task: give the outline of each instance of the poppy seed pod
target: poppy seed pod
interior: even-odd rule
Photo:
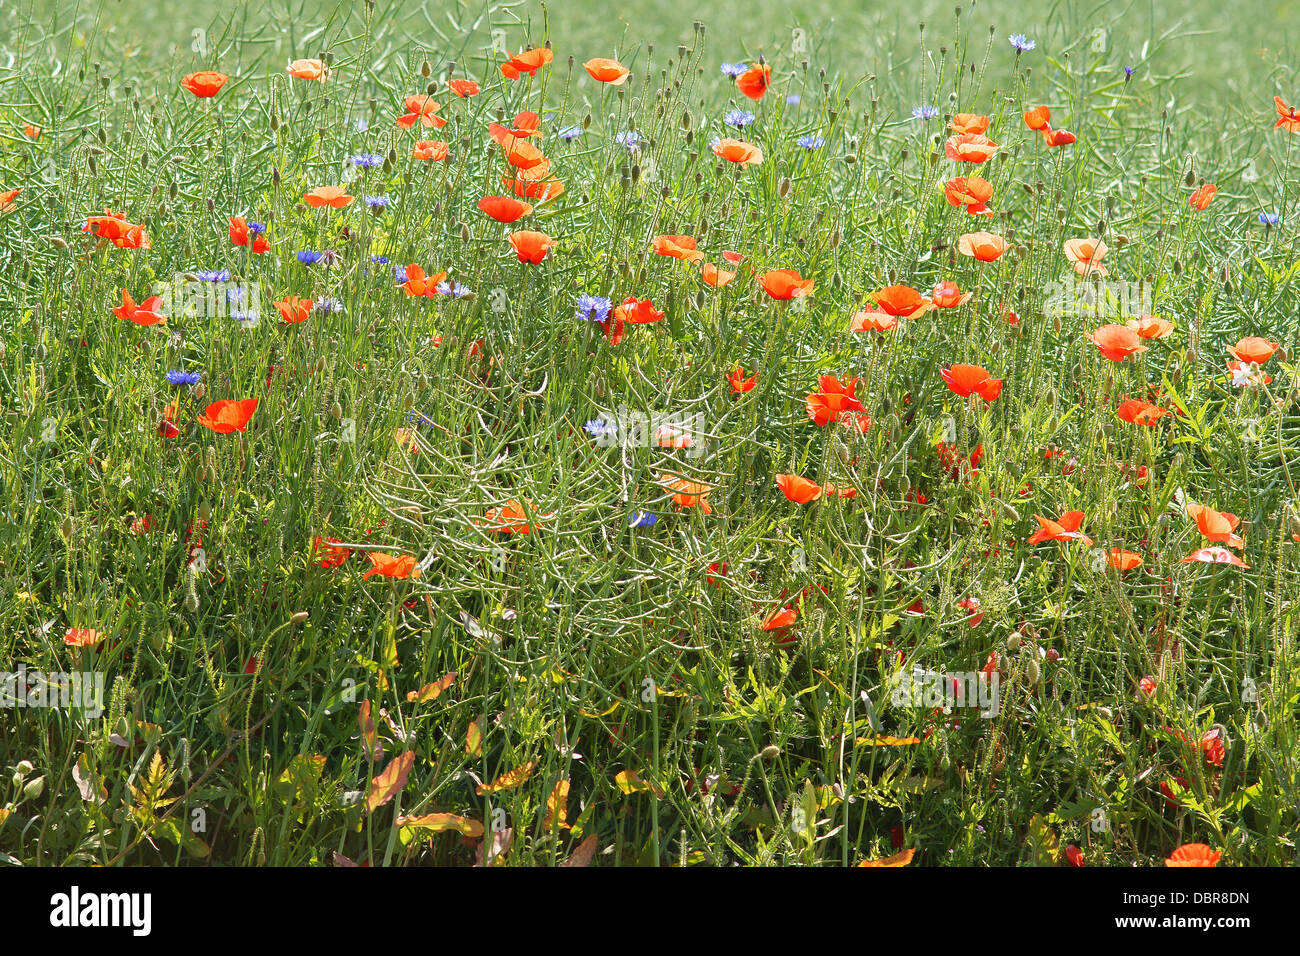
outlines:
[[[778,195],[782,198],[787,198],[792,186],[790,179],[787,177],[782,177],[778,184]]]

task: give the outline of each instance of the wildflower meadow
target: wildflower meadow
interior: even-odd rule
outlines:
[[[1085,5],[1075,2],[850,5],[502,0],[222,3],[165,11],[150,0],[0,6],[0,867],[1040,866],[1053,867],[1295,866],[1300,825],[1300,380],[1300,80],[1292,50],[1300,9],[1280,4]]]

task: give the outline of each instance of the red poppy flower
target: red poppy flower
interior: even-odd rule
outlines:
[[[507,79],[516,80],[526,74],[532,77],[542,68],[551,63],[553,59],[553,52],[547,48],[537,48],[514,55],[507,53],[508,62],[501,65],[500,70]]]
[[[1129,320],[1125,323],[1127,327],[1134,330],[1142,339],[1160,339],[1169,335],[1174,329],[1173,323],[1164,319],[1149,315],[1143,315],[1136,319]]]
[[[757,276],[757,280],[770,297],[777,300],[788,301],[794,298],[811,294],[815,286],[815,279],[804,279],[796,270],[773,270]]]
[[[1130,355],[1147,351],[1148,347],[1141,344],[1141,338],[1135,331],[1125,326],[1108,324],[1086,334],[1087,339],[1098,347],[1104,357],[1115,362],[1122,362]]]
[[[1079,540],[1087,547],[1094,545],[1092,539],[1083,534],[1078,530],[1086,515],[1081,511],[1067,511],[1057,520],[1053,521],[1036,514],[1034,516],[1040,527],[1028,540],[1029,545],[1035,545],[1049,540],[1063,542]]]
[[[520,262],[535,264],[540,264],[546,256],[549,250],[556,245],[556,241],[544,233],[535,231],[520,231],[510,234],[509,240]]]
[[[697,251],[697,240],[691,236],[679,235],[662,235],[654,238],[651,243],[651,249],[658,255],[680,259],[691,262],[702,260],[705,256],[704,252]]]
[[[1004,380],[992,378],[989,372],[979,365],[954,364],[948,368],[941,370],[940,374],[950,390],[962,398],[977,394],[986,401],[991,402],[999,398]]]
[[[1228,347],[1227,351],[1237,359],[1244,363],[1257,364],[1264,364],[1273,356],[1280,347],[1280,344],[1261,337],[1244,337],[1233,346]]]
[[[1189,502],[1186,506],[1187,515],[1196,522],[1199,532],[1209,541],[1228,545],[1230,547],[1239,549],[1244,547],[1244,540],[1234,533],[1240,522],[1238,516],[1229,512],[1220,512],[1210,507]]]
[[[1046,106],[1039,106],[1031,109],[1023,114],[1024,122],[1029,129],[1037,131],[1048,128],[1050,122],[1051,114],[1050,109]]]
[[[820,498],[824,492],[821,485],[804,477],[792,474],[777,474],[774,481],[787,499],[801,505],[810,503]]]
[[[417,123],[426,128],[439,128],[446,125],[447,120],[437,115],[441,108],[441,104],[434,100],[432,96],[427,94],[407,96],[404,100],[405,113],[397,117],[396,124],[403,129],[410,129]]]
[[[740,140],[732,138],[722,138],[712,145],[712,152],[720,158],[732,163],[742,166],[752,166],[761,164],[764,158],[762,150],[756,145]]]
[[[701,277],[705,284],[714,287],[724,286],[730,282],[736,277],[737,273],[733,271],[720,270],[714,263],[704,263],[701,268]]]
[[[320,567],[327,569],[338,567],[345,563],[351,554],[351,550],[341,546],[341,543],[335,540],[316,536],[313,541],[313,551],[321,557],[318,563]]]
[[[447,81],[447,85],[453,94],[461,98],[465,98],[478,95],[481,91],[481,87],[476,81],[468,79],[452,79]]]
[[[346,207],[354,201],[355,197],[349,195],[343,187],[337,186],[321,186],[313,189],[303,194],[303,198],[307,205],[313,208],[328,207],[338,209]]]
[[[1189,198],[1189,205],[1193,208],[1199,211],[1204,211],[1213,200],[1217,192],[1217,186],[1207,182],[1196,189]]]
[[[1108,565],[1122,572],[1134,569],[1143,564],[1143,558],[1135,552],[1112,547],[1106,556]]]
[[[616,86],[622,85],[630,75],[630,71],[617,60],[606,58],[595,58],[584,62],[584,68],[592,78],[600,82]]]
[[[246,431],[247,425],[258,405],[257,397],[241,400],[223,400],[211,403],[197,420],[199,424],[219,434]]]
[[[1287,105],[1279,95],[1274,97],[1276,111],[1279,117],[1274,129],[1281,128],[1290,133],[1300,132],[1300,114],[1293,108]]]
[[[962,293],[958,285],[951,281],[943,281],[936,284],[931,293],[930,300],[933,305],[938,308],[955,308],[968,302],[973,296],[973,292]]]
[[[228,82],[229,78],[226,74],[215,71],[200,71],[186,75],[181,81],[181,86],[197,97],[202,98],[212,97]]]
[[[1227,564],[1247,569],[1251,567],[1230,550],[1217,546],[1210,546],[1199,549],[1181,560],[1181,563],[1191,563],[1196,562],[1214,564]]]
[[[1007,243],[1001,236],[985,231],[979,231],[961,235],[958,240],[958,253],[985,262],[995,261],[1002,256],[1007,247]]]
[[[302,299],[295,295],[274,303],[274,307],[280,314],[285,322],[290,324],[303,323],[310,315],[315,303],[310,299]]]
[[[531,214],[534,208],[531,204],[523,202],[513,197],[495,196],[488,196],[478,201],[478,208],[488,216],[496,221],[508,224],[515,222]]]
[[[885,287],[870,294],[881,311],[889,315],[904,318],[913,318],[925,312],[933,306],[932,302],[915,289],[904,285],[894,285]]]
[[[414,158],[424,161],[445,161],[449,154],[449,148],[446,142],[421,140],[416,143],[412,153]]]
[[[375,575],[396,579],[416,579],[421,575],[415,556],[396,556],[383,552],[368,552],[367,555],[371,563],[372,567],[363,574],[363,581]]]
[[[137,305],[127,290],[122,288],[123,304],[112,309],[113,314],[120,319],[139,325],[153,325],[166,323],[166,316],[157,311],[160,304],[160,298],[156,296],[150,296],[141,303]]]
[[[856,313],[851,317],[851,331],[856,332],[872,331],[877,332],[884,332],[896,329],[900,321],[898,317],[883,312],[864,310]]]
[[[651,299],[638,300],[635,296],[626,298],[621,305],[616,307],[613,311],[615,317],[631,324],[644,324],[658,322],[664,318],[665,313],[654,308]]]
[[[92,647],[102,641],[105,635],[97,630],[85,628],[69,628],[64,635],[64,645],[75,647]]]
[[[992,210],[986,205],[993,193],[993,187],[987,180],[977,176],[957,177],[947,181],[944,185],[945,198],[951,206],[964,206],[969,214],[992,216]]]
[[[987,162],[1001,147],[982,134],[962,133],[948,138],[945,144],[945,154],[949,159],[961,162],[980,163]]]
[[[952,118],[948,127],[954,132],[960,134],[971,134],[975,135],[987,133],[991,120],[989,116],[969,113],[957,113]]]
[[[290,62],[286,70],[289,76],[306,80],[314,80],[324,83],[327,77],[328,71],[323,61],[319,59],[299,59]]]
[[[1048,147],[1057,147],[1071,144],[1075,142],[1077,137],[1070,131],[1063,129],[1059,129],[1043,128],[1042,133],[1044,141]]]
[[[1222,855],[1221,851],[1214,850],[1206,844],[1198,843],[1191,843],[1177,847],[1166,860],[1166,867],[1216,867]]]
[[[1154,426],[1161,417],[1171,414],[1168,410],[1144,401],[1133,399],[1124,400],[1117,410],[1118,417],[1125,422],[1150,426]]]
[[[757,374],[745,379],[745,370],[742,366],[738,366],[726,377],[733,393],[740,394],[746,393],[755,387]]]
[[[858,378],[853,376],[842,382],[834,376],[821,376],[818,381],[821,391],[806,397],[806,410],[809,417],[817,426],[824,426],[841,419],[848,413],[864,411],[864,407],[854,394]]]
[[[1094,275],[1105,277],[1109,274],[1100,263],[1109,250],[1106,244],[1100,240],[1085,237],[1066,240],[1063,244],[1063,249],[1067,257],[1073,264],[1076,273],[1083,276]]]
[[[771,83],[771,70],[770,66],[764,64],[752,66],[736,78],[737,89],[746,97],[753,100],[758,100],[762,99]]]

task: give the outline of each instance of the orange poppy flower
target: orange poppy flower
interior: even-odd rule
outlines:
[[[1062,246],[1066,256],[1073,263],[1076,273],[1082,276],[1093,274],[1105,277],[1109,272],[1099,263],[1108,252],[1108,248],[1104,242],[1090,238],[1074,238],[1065,241]]]
[[[350,549],[341,546],[339,541],[316,536],[313,541],[313,551],[321,556],[318,562],[322,568],[331,569],[340,566],[345,563],[352,553]]]
[[[241,400],[222,400],[211,403],[197,420],[199,424],[219,434],[226,434],[246,431],[247,425],[258,405],[257,397]]]
[[[897,328],[900,321],[898,317],[882,312],[871,310],[863,310],[854,314],[851,319],[851,332],[882,332],[891,331]]]
[[[1180,563],[1191,563],[1196,562],[1214,564],[1227,564],[1247,569],[1251,567],[1234,553],[1226,548],[1215,546],[1209,546],[1199,549],[1182,559]]]
[[[1123,572],[1137,568],[1143,564],[1143,558],[1135,552],[1112,547],[1107,554],[1107,564],[1112,567]]]
[[[992,158],[1001,147],[982,134],[962,133],[948,138],[945,144],[945,155],[950,159],[961,162],[982,163]]]
[[[840,497],[846,499],[853,499],[857,497],[857,489],[849,486],[836,486],[832,484],[823,485],[822,491],[826,497]],[[849,424],[846,420],[845,424]]]
[[[742,166],[760,165],[763,161],[763,154],[761,149],[757,146],[744,141],[731,138],[721,138],[712,147],[713,153],[720,158],[732,163]]]
[[[1036,514],[1034,516],[1040,527],[1028,540],[1029,545],[1035,545],[1048,540],[1063,542],[1078,540],[1088,547],[1093,546],[1093,541],[1078,530],[1086,515],[1081,511],[1066,511],[1055,522]]]
[[[673,492],[672,499],[678,506],[684,508],[699,507],[705,515],[710,515],[713,511],[706,497],[717,487],[703,482],[693,481],[682,476],[668,473],[657,476],[657,482],[667,490]]]
[[[756,385],[756,374],[746,379],[744,366],[737,366],[733,371],[728,374],[727,379],[731,387],[732,392],[738,394],[746,393],[752,390]]]
[[[1059,129],[1043,128],[1042,133],[1044,141],[1048,147],[1057,147],[1074,143],[1077,138],[1072,132],[1064,129]]]
[[[475,80],[461,78],[448,80],[447,85],[453,94],[461,98],[465,98],[478,95],[481,91],[481,87]]]
[[[319,59],[298,59],[290,62],[286,70],[287,74],[295,78],[306,80],[314,80],[324,83],[327,77],[327,70],[323,61]]]
[[[979,231],[960,235],[958,242],[958,253],[985,262],[992,262],[1000,258],[1007,248],[1007,243],[1001,236],[984,231]]]
[[[34,126],[33,124],[25,123],[23,127],[24,134],[33,140],[38,140],[43,132],[42,128]]]
[[[949,129],[958,134],[985,134],[990,126],[990,116],[968,113],[957,113],[952,118],[949,124]]]
[[[622,305],[616,307],[613,311],[615,317],[631,324],[644,324],[658,322],[664,318],[665,313],[656,309],[650,299],[638,300],[635,296],[626,298]]]
[[[535,231],[520,231],[510,234],[509,240],[520,262],[535,264],[540,264],[546,256],[549,250],[556,245],[556,240],[541,232]]]
[[[428,128],[439,128],[446,125],[447,120],[437,115],[442,107],[429,93],[404,97],[404,104],[406,112],[395,119],[397,125],[404,129],[411,129],[417,122],[422,126]]]
[[[543,136],[540,129],[540,115],[531,111],[524,111],[519,113],[514,117],[512,126],[508,127],[496,122],[489,123],[489,133],[495,142],[501,143],[503,137],[527,138]]]
[[[1154,426],[1161,417],[1171,414],[1167,409],[1136,399],[1128,399],[1123,401],[1117,410],[1118,417],[1125,422],[1150,426]]]
[[[756,101],[762,99],[771,83],[771,68],[766,64],[752,66],[736,78],[737,89],[746,97]]]
[[[351,204],[355,197],[349,195],[343,187],[337,186],[321,186],[313,189],[303,194],[303,198],[307,205],[313,208],[328,207],[338,209],[343,208]]]
[[[680,259],[692,262],[702,260],[705,256],[703,252],[697,251],[697,240],[691,236],[681,235],[662,235],[654,238],[651,243],[651,249],[658,255]]]
[[[501,146],[507,163],[520,170],[531,170],[545,165],[542,174],[549,172],[549,162],[540,149],[524,138],[513,135],[503,127],[494,124],[489,130],[492,139]]]
[[[992,210],[987,206],[987,202],[993,195],[993,185],[981,177],[972,176],[970,177],[957,177],[948,181],[944,185],[945,198],[951,206],[964,206],[969,214],[992,216]]]
[[[1189,205],[1193,208],[1199,211],[1203,211],[1213,200],[1217,192],[1217,186],[1211,183],[1207,183],[1202,185],[1193,192],[1189,198]]]
[[[776,483],[786,498],[798,504],[807,504],[821,498],[823,491],[821,485],[804,477],[792,474],[779,474],[774,477]]]
[[[565,186],[562,180],[545,178],[549,173],[549,163],[545,163],[546,169],[539,168],[534,170],[520,171],[513,177],[508,175],[502,177],[503,187],[509,189],[520,198],[533,199],[544,202],[557,198],[565,192]]]
[[[363,581],[375,575],[396,579],[417,579],[421,575],[415,556],[396,556],[383,552],[368,552],[367,555],[371,563],[372,567],[363,574]]]
[[[1279,95],[1274,97],[1276,111],[1279,117],[1274,129],[1281,128],[1290,133],[1300,132],[1300,114],[1293,108],[1287,105]]]
[[[864,411],[864,407],[854,394],[858,377],[851,377],[842,382],[832,376],[820,376],[818,380],[820,391],[806,396],[806,411],[810,419],[818,426],[824,426],[836,421],[842,420],[850,413]]]
[[[1142,339],[1160,339],[1166,337],[1174,330],[1173,322],[1150,315],[1144,315],[1136,319],[1129,320],[1125,323],[1128,328],[1133,329]]]
[[[879,310],[889,315],[904,318],[913,318],[925,312],[933,306],[932,302],[915,289],[904,285],[895,285],[882,288],[870,294],[877,303]]]
[[[736,278],[737,272],[722,270],[712,263],[704,263],[701,269],[701,278],[708,285],[715,287],[724,286]]]
[[[1180,846],[1173,851],[1166,861],[1166,867],[1216,867],[1222,855],[1221,851],[1212,850],[1208,845],[1200,843],[1192,843]]]
[[[813,293],[815,285],[815,279],[804,279],[796,270],[773,270],[757,276],[757,280],[770,297],[777,300],[786,301]]]
[[[529,520],[529,512],[536,512],[531,503],[511,499],[504,506],[491,508],[486,511],[483,520],[476,523],[492,532],[511,534],[528,534],[542,526],[541,518],[553,517],[549,515],[537,515],[531,524]]]
[[[765,617],[761,625],[763,631],[778,631],[793,626],[797,620],[797,614],[790,606],[777,607]]]
[[[295,324],[304,322],[309,317],[315,301],[308,299],[302,299],[295,295],[274,303],[274,307],[280,314],[286,323]]]
[[[119,248],[150,249],[151,244],[141,225],[132,224],[127,221],[124,213],[116,212],[106,209],[104,215],[88,216],[82,230],[102,239],[108,240]]]
[[[157,311],[161,299],[157,296],[150,296],[137,306],[132,297],[126,289],[122,289],[123,304],[112,309],[113,314],[120,319],[139,325],[153,325],[166,323],[166,316]]]
[[[942,281],[933,288],[930,298],[932,305],[939,308],[955,308],[968,302],[973,296],[973,292],[962,293],[958,285],[951,281]]]
[[[440,141],[433,141],[421,140],[416,143],[412,153],[414,158],[424,161],[445,161],[449,154],[449,148],[447,143]]]
[[[1037,131],[1042,130],[1049,127],[1051,115],[1050,109],[1046,106],[1039,106],[1031,109],[1023,114],[1024,122],[1029,129]]]
[[[1003,385],[1003,380],[992,378],[989,372],[979,365],[955,364],[940,371],[941,377],[951,391],[963,398],[978,395],[986,401],[991,402],[999,398]]]
[[[1114,362],[1122,362],[1130,355],[1147,351],[1148,347],[1141,344],[1142,340],[1136,331],[1124,326],[1109,323],[1091,332],[1085,333],[1088,340],[1098,347],[1104,357]]]
[[[478,208],[488,216],[496,221],[508,224],[530,215],[535,207],[512,197],[494,196],[488,196],[479,201]]]
[[[539,70],[552,62],[554,53],[548,48],[536,48],[513,55],[506,53],[508,62],[501,65],[500,70],[507,79],[516,80],[525,74],[532,76]]]
[[[1229,512],[1221,512],[1209,507],[1189,502],[1186,506],[1187,513],[1196,523],[1199,531],[1208,541],[1225,544],[1230,547],[1240,549],[1244,547],[1244,540],[1234,533],[1241,521],[1237,516]]]
[[[625,82],[631,72],[617,60],[606,58],[594,58],[584,63],[584,68],[592,78],[599,82],[607,83],[614,86],[620,86]]]
[[[1266,363],[1276,352],[1280,348],[1280,344],[1261,337],[1244,337],[1233,346],[1228,347],[1227,351],[1241,362],[1259,365]]]
[[[21,187],[16,189],[0,192],[0,212],[7,212],[12,211],[15,207],[13,201],[21,192]]]
[[[92,647],[102,641],[105,635],[97,630],[85,628],[68,628],[64,636],[64,645],[75,647]]]
[[[212,97],[228,82],[229,78],[226,74],[215,71],[200,71],[186,75],[181,81],[181,86],[197,97],[202,98]]]
[[[406,280],[401,287],[408,297],[432,297],[436,295],[436,286],[447,276],[445,271],[432,275],[427,275],[423,267],[417,264],[411,264],[404,269]]]

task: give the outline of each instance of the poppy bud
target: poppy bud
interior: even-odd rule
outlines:
[[[342,418],[343,413],[342,404],[336,401],[331,408],[331,415],[334,419],[339,420]]]
[[[1181,275],[1182,269],[1181,263],[1179,259],[1175,258],[1172,264],[1172,271],[1175,276]]]
[[[843,161],[847,164],[851,165],[857,162],[857,158],[855,154],[849,153],[851,154],[847,154],[843,157]]]
[[[40,797],[45,788],[45,775],[33,779],[26,784],[23,790],[23,795],[25,799],[30,799],[34,800]]]
[[[92,175],[97,173],[97,164],[93,153],[87,155],[87,165]]]
[[[1293,509],[1288,516],[1288,522],[1291,534],[1300,538],[1300,514]]]
[[[468,243],[470,239],[470,230],[467,224],[463,223],[461,225],[460,234],[462,242]]]
[[[187,609],[191,612],[197,612],[199,605],[197,594],[191,590],[187,595],[185,604]]]
[[[437,92],[438,84],[436,80],[432,80],[427,84],[426,91],[428,95],[433,95]]]
[[[416,397],[414,393],[410,391],[404,394],[403,403],[403,408],[408,410],[414,407]]]
[[[1041,675],[1041,669],[1037,660],[1031,658],[1028,662],[1026,668],[1026,676],[1028,681],[1032,684],[1038,683]]]
[[[65,250],[69,248],[69,243],[58,237],[51,237],[50,241],[53,246],[58,249]]]
[[[775,745],[769,745],[760,752],[760,756],[766,760],[775,760],[780,756],[781,752],[780,748]]]
[[[64,540],[70,542],[75,530],[75,527],[71,517],[65,517],[59,527],[60,533]]]
[[[274,186],[279,186],[281,177],[278,168],[273,168],[272,175],[272,180]]]
[[[1185,185],[1189,188],[1195,186],[1196,182],[1195,176],[1192,170],[1189,170],[1185,178]]]
[[[308,620],[309,616],[309,611],[298,611],[293,614],[290,619],[290,623],[295,624],[300,624]]]
[[[427,60],[423,60],[420,70],[422,76],[426,78],[431,75],[432,69],[430,62]]]
[[[196,400],[202,399],[206,394],[206,386],[204,382],[200,382],[193,387],[193,393]]]
[[[1014,632],[1006,639],[1006,647],[1008,651],[1014,652],[1019,648],[1022,642],[1021,636],[1018,632]]]
[[[280,126],[278,115],[273,113],[269,121],[269,125],[272,132],[277,132]]]
[[[778,195],[782,198],[787,197],[791,189],[792,185],[790,179],[787,177],[782,177],[778,184]]]
[[[331,51],[323,54],[321,58],[325,66],[328,67],[332,66],[333,55]]]

